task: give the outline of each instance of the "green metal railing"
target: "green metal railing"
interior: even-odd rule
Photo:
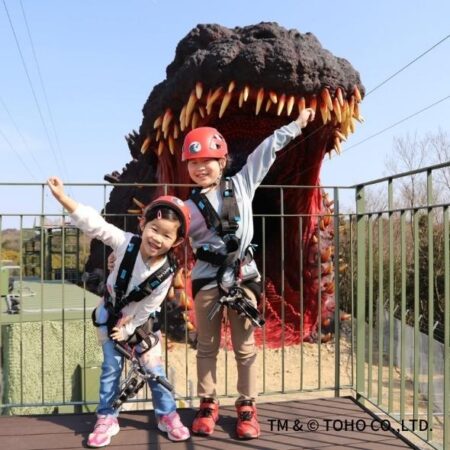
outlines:
[[[99,352],[89,317],[99,298],[86,290],[66,281],[67,267],[62,263],[60,280],[55,280],[53,267],[48,243],[50,234],[59,242],[64,243],[72,229],[67,222],[67,215],[50,196],[44,184],[0,184],[0,189],[34,189],[37,199],[33,206],[37,209],[27,213],[5,212],[0,213],[0,247],[3,247],[3,236],[8,228],[17,228],[19,232],[19,261],[24,261],[26,245],[31,233],[38,242],[37,264],[33,267],[34,277],[26,276],[23,266],[16,282],[19,294],[26,288],[33,292],[32,297],[21,296],[20,301],[22,307],[18,315],[5,314],[5,300],[1,298],[0,321],[0,344],[5,361],[10,362],[4,392],[16,394],[2,399],[1,406],[4,412],[50,412],[54,410],[70,412],[96,403],[96,397],[88,395],[87,381],[100,362]],[[338,396],[342,389],[351,388],[353,384],[352,369],[343,377],[340,366],[353,367],[352,338],[348,336],[349,343],[347,354],[341,357],[341,341],[337,339],[328,345],[332,350],[334,371],[331,376],[323,376],[323,368],[331,365],[322,350],[320,328],[314,342],[292,348],[286,341],[285,319],[287,304],[280,302],[280,334],[279,350],[275,351],[268,347],[264,329],[260,357],[262,368],[260,394],[265,395],[331,390]],[[285,237],[284,221],[296,219],[300,236],[310,216],[284,213],[284,193],[288,190],[323,189],[316,187],[265,186],[260,188],[279,192],[280,210],[276,213],[255,215],[255,220],[260,222],[262,230],[262,244],[260,250],[262,257],[261,275],[265,281],[268,264],[273,264],[273,256],[267,253],[266,246],[271,237],[264,230],[269,221],[277,221],[281,246],[280,261],[281,298],[285,293],[285,270],[291,263],[285,260],[284,249],[291,244]],[[97,197],[97,210],[104,209],[112,185],[67,183],[67,190],[76,199],[88,198],[87,204]],[[192,382],[195,377],[191,363],[196,353],[185,343],[184,366],[178,369],[177,391],[184,402],[192,399]],[[221,394],[226,397],[234,395],[232,359],[225,348],[223,363],[225,371]],[[299,245],[299,277],[297,310],[303,312],[305,305],[303,289],[303,248]],[[339,188],[329,188],[335,204],[334,246],[339,249]],[[84,246],[83,257],[77,257],[76,269],[82,272],[89,243],[80,238],[79,243],[80,249]],[[165,345],[166,372],[170,375],[172,352]],[[335,278],[336,301],[339,306],[339,272]],[[66,245],[60,245],[60,261],[66,261]],[[304,330],[303,314],[300,314],[295,328]],[[83,195],[82,189],[91,189],[95,194]],[[78,335],[78,343],[73,342],[73,333]],[[121,189],[135,184],[120,184]],[[321,255],[316,255],[319,270]],[[338,325],[339,310],[334,314]],[[125,221],[131,214],[125,214],[121,220]],[[340,330],[336,327],[335,336],[339,337]],[[168,186],[162,186],[163,191],[167,192]],[[279,373],[277,377],[272,376],[273,371]],[[156,184],[145,187],[161,187]],[[317,300],[321,302],[319,290]],[[316,373],[312,381],[311,373]],[[11,344],[12,337],[17,340]]]
[[[356,187],[356,238],[357,266],[356,341],[356,397],[361,403],[373,405],[381,412],[397,422],[401,431],[413,434],[435,448],[450,449],[450,431],[449,402],[450,398],[449,307],[449,188],[441,190],[442,196],[437,202],[434,175],[449,170],[450,162],[372,181]],[[395,194],[395,184],[401,185],[422,174],[425,193],[423,201],[409,201],[406,206]],[[387,196],[387,209],[376,211],[366,204],[366,190],[375,185],[381,189],[378,194]],[[376,362],[374,358],[375,350],[379,354]]]
[[[444,196],[436,201],[436,176],[450,167],[447,163],[347,187],[263,186],[259,188],[279,191],[280,211],[255,214],[255,221],[261,230],[260,269],[264,281],[273,258],[267,245],[270,221],[279,221],[280,261],[280,295],[283,300],[287,294],[285,282],[287,269],[293,270],[284,250],[291,245],[285,234],[287,221],[295,221],[299,236],[303,236],[308,219],[324,217],[285,213],[285,195],[288,190],[325,190],[334,202],[333,221],[335,320],[333,343],[321,344],[322,332],[319,326],[315,342],[292,346],[286,341],[288,304],[280,302],[280,342],[277,351],[269,349],[266,331],[261,330],[262,344],[260,352],[260,395],[331,391],[338,397],[344,389],[351,389],[360,403],[372,408],[377,415],[399,425],[400,432],[412,433],[436,449],[450,448],[450,326],[449,206],[448,191],[441,190]],[[0,184],[0,189],[29,188],[39,192],[38,210],[27,213],[0,212],[0,249],[10,221],[19,229],[20,261],[24,261],[24,250],[31,222],[36,225],[35,236],[40,243],[39,266],[33,281],[21,271],[17,280],[21,293],[31,282],[35,297],[20,297],[22,308],[18,315],[5,314],[3,297],[0,311],[0,343],[3,359],[12,358],[17,376],[14,386],[5,386],[17,393],[0,403],[3,412],[15,411],[34,412],[34,408],[47,408],[46,412],[86,408],[96,403],[95,396],[87,395],[90,370],[101,360],[89,320],[90,312],[98,301],[98,297],[65,281],[67,267],[62,263],[60,281],[46,279],[48,260],[44,252],[47,233],[45,217],[61,222],[61,242],[65,242],[69,230],[65,213],[51,210],[45,184]],[[182,402],[191,402],[193,395],[192,382],[196,378],[191,366],[196,353],[185,341],[176,387]],[[425,200],[405,205],[400,202],[401,183],[413,177],[422,177],[426,188]],[[303,332],[305,307],[303,246],[299,245],[298,285],[295,289],[298,300],[296,308],[299,313],[297,328]],[[234,395],[232,359],[226,348],[219,366],[226,367],[220,394],[226,398]],[[111,185],[72,183],[67,188],[78,191],[92,188],[99,200],[98,210],[105,207]],[[26,377],[31,369],[38,372],[32,397],[27,394]],[[30,363],[27,348],[29,338],[36,341],[38,355]],[[172,354],[166,341],[165,351],[166,369],[170,376]],[[382,189],[376,197],[385,199],[385,206],[373,206],[373,189]],[[53,390],[48,364],[53,364],[59,385]],[[321,257],[317,254],[318,284],[322,286]],[[79,245],[85,257],[89,243],[81,238]],[[332,353],[332,376],[324,374],[331,361],[326,357]],[[350,313],[354,320],[341,322],[342,312]],[[82,387],[73,388],[77,372],[82,379]],[[66,247],[62,244],[59,260],[66,261]],[[68,356],[68,347],[78,359],[76,365]],[[15,346],[8,340],[13,335],[20,342]],[[77,263],[80,272],[85,261],[80,257]],[[322,287],[318,291],[317,303],[321,303]],[[316,234],[320,253],[321,234]],[[263,314],[268,313],[263,301]],[[119,184],[124,188],[135,185]],[[318,323],[322,313],[319,307]]]

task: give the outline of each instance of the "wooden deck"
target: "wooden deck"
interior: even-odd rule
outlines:
[[[215,434],[209,438],[193,436],[190,440],[180,443],[173,443],[157,430],[153,412],[142,411],[122,413],[120,417],[121,432],[113,439],[109,448],[116,448],[137,450],[152,449],[168,450],[177,449],[181,450],[202,449],[216,450],[253,449],[281,450],[300,449],[326,449],[330,450],[351,449],[378,450],[418,448],[409,445],[392,432],[379,429],[380,423],[375,421],[368,412],[360,407],[349,397],[270,403],[259,403],[258,410],[262,431],[260,439],[245,441],[238,441],[234,433],[235,415],[233,406],[220,407],[221,414]],[[23,450],[78,449],[86,447],[86,439],[93,426],[95,419],[94,414],[81,414],[77,415],[53,415],[0,417],[0,450]],[[196,412],[191,409],[178,410],[185,424],[190,424]],[[343,428],[347,420],[347,431]],[[350,431],[353,423],[354,430]]]

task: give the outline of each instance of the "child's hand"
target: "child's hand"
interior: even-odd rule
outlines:
[[[117,259],[117,258],[114,252],[113,252],[108,256],[107,261],[107,267],[109,272],[112,272],[114,269],[115,263]]]
[[[297,124],[303,129],[304,128],[308,125],[308,123],[313,121],[315,117],[315,111],[311,108],[306,108],[301,111],[301,112],[299,116],[296,120]]]
[[[78,203],[65,194],[64,185],[61,179],[55,176],[48,178],[47,183],[49,188],[53,195],[69,213],[73,213],[77,207]]]
[[[55,176],[51,177],[47,180],[47,183],[53,195],[56,199],[59,199],[64,196],[64,185],[61,179]]]
[[[127,337],[124,327],[120,326],[122,327],[114,327],[110,336],[113,340],[118,341],[125,341]]]

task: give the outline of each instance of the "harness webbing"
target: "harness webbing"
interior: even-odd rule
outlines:
[[[93,322],[96,327],[107,325],[109,334],[120,318],[120,311],[126,306],[132,302],[138,302],[152,293],[152,291],[162,284],[176,269],[176,263],[169,256],[163,265],[140,284],[133,289],[127,296],[125,296],[139,251],[141,242],[141,238],[136,235],[131,238],[124,256],[120,264],[114,290],[116,295],[114,301],[110,295],[105,295],[105,307],[108,312],[108,320],[104,323],[99,323],[95,321],[95,309],[93,312]]]
[[[226,246],[227,251],[227,255],[222,254],[211,251],[207,248],[200,247],[195,254],[197,258],[218,266],[227,265],[236,260],[239,249],[240,240],[236,237],[235,233],[239,226],[240,216],[238,205],[234,193],[233,184],[230,177],[225,177],[220,184],[220,191],[223,199],[221,215],[219,215],[209,201],[206,195],[201,193],[201,189],[197,187],[192,190],[190,197],[201,213],[205,221],[208,228],[222,238]]]
[[[240,216],[237,202],[235,197],[233,184],[230,177],[225,177],[220,184],[220,189],[223,199],[222,212],[220,217],[205,194],[201,193],[201,189],[198,187],[192,189],[190,197],[199,209],[205,220],[207,227],[218,234],[222,239],[225,235],[234,234],[239,226]]]
[[[226,246],[227,254],[218,253],[210,250],[208,245],[198,248],[196,252],[196,258],[205,261],[218,267],[216,279],[219,290],[222,294],[226,293],[222,286],[222,282],[225,272],[231,269],[233,273],[235,286],[240,275],[241,261],[239,257],[240,240],[236,235],[240,220],[240,214],[237,201],[235,195],[233,183],[230,177],[226,177],[221,180],[220,186],[220,190],[222,197],[222,208],[220,217],[209,201],[206,195],[201,193],[201,189],[197,187],[192,190],[190,197],[199,210],[203,217],[208,228],[222,238]],[[201,288],[215,279],[203,278],[193,280],[192,283],[194,297]],[[257,299],[259,298],[261,292],[260,283],[253,280],[248,280],[244,283],[254,292]],[[250,245],[247,251],[253,247]]]
[[[140,247],[141,239],[139,236],[133,236],[131,239],[124,256],[119,267],[118,274],[114,288],[116,295],[114,305],[115,312],[119,311],[132,302],[138,302],[149,295],[171,275],[175,272],[176,266],[175,262],[168,257],[164,264],[156,271],[152,274],[138,286],[133,289],[125,298],[124,295],[126,292]]]

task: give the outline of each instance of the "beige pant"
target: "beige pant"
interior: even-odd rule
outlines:
[[[199,291],[195,298],[195,308],[198,338],[197,353],[197,375],[198,379],[197,390],[198,397],[216,397],[217,367],[217,358],[221,337],[221,328],[224,308],[216,314],[212,321],[207,318],[212,307],[219,298],[220,294],[217,288]],[[237,365],[237,390],[240,396],[238,400],[249,399],[257,399],[257,386],[256,349],[252,324],[246,317],[240,317],[232,308],[225,308],[230,325],[232,344]],[[256,307],[256,300],[254,294],[246,288],[246,292]]]

